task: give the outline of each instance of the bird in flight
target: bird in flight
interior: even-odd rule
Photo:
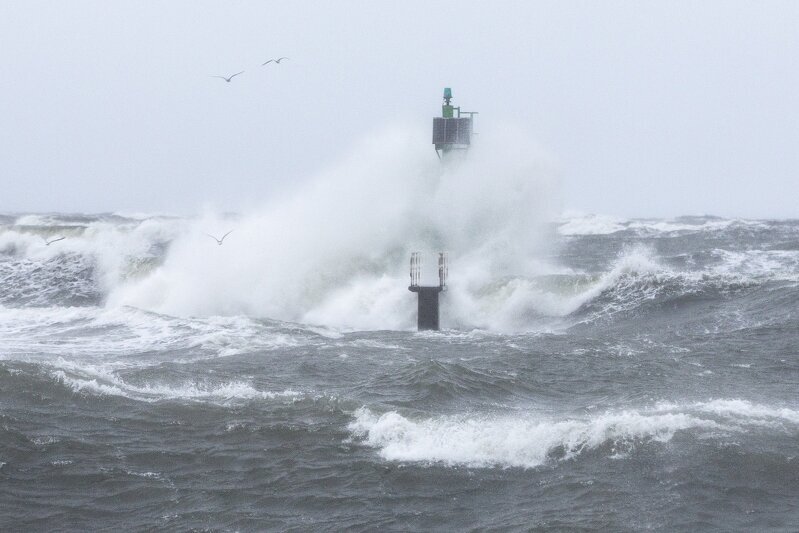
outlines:
[[[48,246],[54,243],[65,239],[67,237],[62,236],[48,241],[44,236],[43,239],[45,241],[45,245]]]
[[[225,234],[220,238],[222,239],[217,238],[214,236],[206,233],[205,235],[206,235],[212,238],[216,241],[218,245],[222,246],[224,239],[234,230],[231,230]]]
[[[228,77],[222,76],[210,76],[210,77],[223,79],[224,80],[228,83],[230,83],[233,78],[243,73],[245,71],[242,71],[237,73],[233,74]]]
[[[274,59],[270,59],[261,65],[264,66],[271,62],[275,62],[276,64],[280,64],[281,61],[285,59],[290,59],[287,57],[279,57],[281,58]]]

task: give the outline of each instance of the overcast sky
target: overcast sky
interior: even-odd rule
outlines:
[[[191,213],[209,202],[221,209],[236,209],[303,181],[346,155],[369,133],[399,123],[429,128],[432,116],[439,114],[442,87],[453,87],[457,104],[480,113],[480,124],[518,122],[558,164],[565,208],[624,216],[671,216],[690,214],[760,217],[799,217],[799,2],[656,2],[348,1],[333,2],[161,1],[0,1],[0,211],[121,211]],[[275,55],[292,58],[275,68],[261,68],[260,63]],[[247,71],[230,84],[208,76],[242,71]]]

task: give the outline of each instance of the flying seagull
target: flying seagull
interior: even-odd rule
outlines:
[[[45,237],[42,237],[45,242],[45,245],[48,246],[53,243],[56,242],[60,241],[65,239],[67,237],[61,236],[63,237],[56,238],[48,241]]]
[[[290,59],[287,57],[279,57],[281,58],[274,59],[270,59],[261,65],[264,66],[271,62],[275,62],[276,64],[280,64],[281,61],[285,59]]]
[[[222,76],[210,76],[210,77],[223,79],[224,80],[228,83],[230,83],[233,78],[243,73],[245,71],[241,71],[228,77]]]
[[[206,233],[205,235],[206,235],[212,238],[216,241],[218,245],[222,246],[224,239],[234,230],[231,230],[225,234],[220,238],[222,239],[217,238],[214,236]]]

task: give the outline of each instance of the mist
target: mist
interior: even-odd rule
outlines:
[[[502,141],[484,145],[444,168],[414,141],[422,132],[411,127],[395,126],[357,144],[345,158],[303,184],[295,194],[280,196],[280,200],[233,216],[210,211],[180,224],[163,264],[141,276],[120,276],[109,290],[108,307],[130,306],[178,316],[251,315],[329,326],[369,329],[408,328],[413,324],[415,306],[407,291],[407,259],[412,251],[422,251],[432,265],[439,250],[453,249],[452,260],[463,267],[451,279],[460,288],[453,292],[453,314],[447,322],[511,328],[525,316],[541,314],[530,295],[520,296],[528,307],[522,310],[512,296],[517,289],[529,290],[525,285],[507,287],[504,281],[487,290],[485,286],[504,276],[532,276],[559,269],[540,258],[550,249],[552,227],[547,222],[557,215],[559,202],[556,172],[542,155],[528,153],[522,158],[523,148],[532,144],[510,125],[491,135]],[[209,234],[225,232],[235,227],[222,246],[209,246]],[[153,236],[134,232],[124,238],[134,240]],[[513,305],[513,317],[504,316],[503,306]],[[487,187],[483,179],[490,174],[492,183]]]
[[[799,6],[790,2],[719,2],[689,3],[591,2],[407,3],[199,2],[179,1],[167,3],[77,1],[0,3],[0,117],[0,209],[4,212],[99,212],[200,214],[207,211],[248,212],[300,190],[349,155],[362,140],[401,123],[418,132],[411,142],[414,153],[435,163],[429,134],[430,118],[439,114],[441,88],[453,87],[456,104],[478,112],[478,142],[495,147],[504,124],[517,124],[530,145],[518,147],[519,157],[541,152],[558,168],[563,209],[623,216],[652,217],[700,214],[762,218],[799,217],[794,199],[799,193],[799,112],[797,63]],[[395,172],[396,160],[375,167],[374,181],[392,187],[381,174]],[[229,83],[212,76],[241,72],[246,72]],[[279,65],[260,66],[267,58],[289,56]]]

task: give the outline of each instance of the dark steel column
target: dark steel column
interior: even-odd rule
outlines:
[[[413,286],[408,289],[418,293],[417,325],[419,330],[439,330],[439,294],[443,288],[438,286],[429,287]]]

